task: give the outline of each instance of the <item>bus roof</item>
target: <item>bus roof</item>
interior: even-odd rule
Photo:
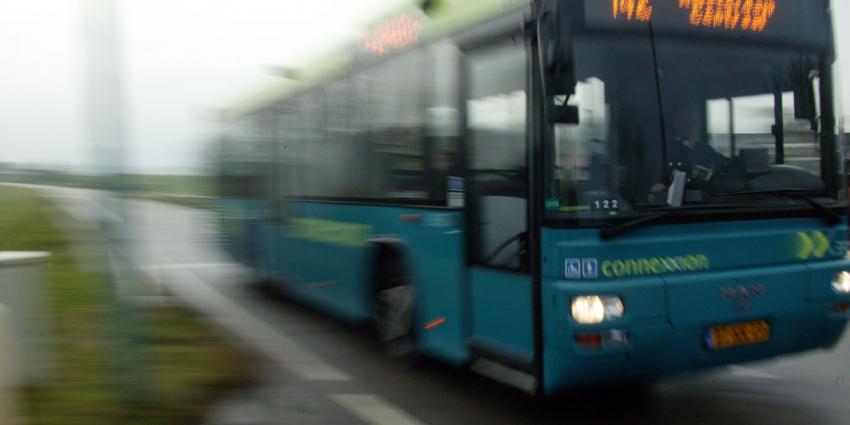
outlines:
[[[407,13],[427,18],[418,29],[418,41],[428,41],[509,11],[519,9],[530,4],[534,0],[432,0],[426,16],[419,7],[423,0],[410,0],[408,4],[384,14],[367,28],[364,35],[386,23]],[[223,119],[227,121],[235,120],[258,111],[281,100],[313,87],[324,81],[344,75],[352,66],[355,56],[352,49],[341,49],[326,54],[304,67],[290,72],[290,74],[258,90],[239,100],[225,109]]]

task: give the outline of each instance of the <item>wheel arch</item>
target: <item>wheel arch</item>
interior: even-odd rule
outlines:
[[[413,275],[412,265],[410,258],[410,248],[408,242],[399,237],[393,236],[388,236],[370,239],[369,243],[372,247],[372,253],[369,274],[369,278],[372,285],[372,294],[379,289],[380,279],[384,277],[383,273],[406,273],[411,276]]]

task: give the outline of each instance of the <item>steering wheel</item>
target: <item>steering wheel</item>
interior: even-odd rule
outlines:
[[[503,252],[510,245],[515,242],[519,242],[520,246],[516,253],[520,257],[521,263],[520,267],[522,271],[527,271],[527,265],[525,260],[528,247],[528,231],[523,231],[510,238],[498,246],[483,262],[485,264],[489,264]]]

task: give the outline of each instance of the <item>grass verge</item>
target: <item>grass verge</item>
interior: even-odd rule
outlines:
[[[100,188],[104,187],[118,189],[115,185],[119,182],[123,185],[123,189],[131,193],[169,195],[210,196],[215,193],[212,177],[200,175],[159,175],[137,174],[125,174],[121,177],[113,176],[105,176],[99,177],[91,175],[53,173],[49,174],[10,174],[0,174],[0,181],[11,183],[22,183],[85,188]]]
[[[121,365],[122,352],[118,350],[111,320],[112,293],[97,272],[81,268],[72,254],[73,247],[61,232],[50,221],[53,206],[45,203],[32,192],[25,189],[0,187],[0,251],[48,251],[52,254],[44,279],[52,352],[53,370],[48,380],[22,392],[21,409],[28,425],[111,425],[116,424],[181,425],[197,423],[215,399],[225,391],[250,385],[257,376],[246,353],[228,343],[191,312],[181,308],[158,308],[141,311],[139,315],[139,342],[136,346],[141,354],[142,365]],[[148,389],[147,400],[126,400],[124,384],[128,368],[141,367],[146,371],[142,377]]]

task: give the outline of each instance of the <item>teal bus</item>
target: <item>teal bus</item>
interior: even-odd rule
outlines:
[[[413,3],[383,16],[348,46],[302,68],[285,70],[274,84],[227,108],[216,150],[217,202],[227,249],[284,294],[349,322],[373,324],[378,339],[394,355],[414,353],[492,375],[541,395],[589,385],[651,380],[678,372],[746,362],[837,345],[849,318],[850,274],[844,144],[838,128],[832,21],[829,0],[435,0]]]

